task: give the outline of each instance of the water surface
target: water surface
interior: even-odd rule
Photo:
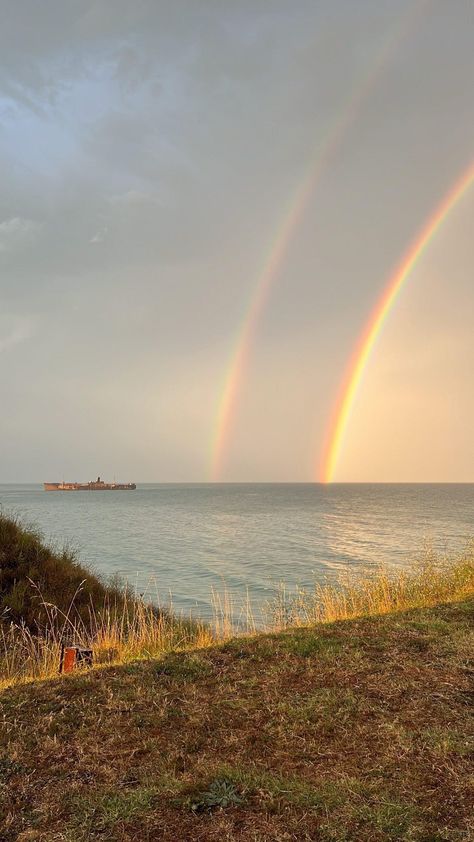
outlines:
[[[474,533],[474,485],[420,485],[338,484],[326,486],[315,484],[139,484],[136,491],[108,492],[45,492],[40,485],[0,485],[0,505],[5,512],[18,514],[24,520],[38,526],[49,540],[73,545],[80,557],[102,575],[120,574],[141,592],[159,593],[164,602],[172,591],[174,606],[207,618],[211,616],[211,589],[225,586],[237,596],[248,592],[255,605],[271,597],[278,585],[312,587],[313,581],[335,576],[343,570],[372,566],[382,562],[391,566],[410,566],[428,544],[440,551],[456,552]]]

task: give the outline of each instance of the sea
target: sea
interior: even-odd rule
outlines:
[[[288,594],[298,588],[312,589],[315,585],[383,564],[390,568],[410,568],[429,551],[452,554],[464,549],[474,534],[474,484],[139,484],[135,491],[97,492],[45,492],[41,485],[0,485],[0,511],[18,516],[23,522],[39,529],[49,543],[74,550],[80,560],[105,579],[118,576],[146,598],[204,620],[213,618],[215,601],[227,593],[238,615],[242,605],[250,603],[258,625],[262,616],[262,606],[269,605],[283,585]]]

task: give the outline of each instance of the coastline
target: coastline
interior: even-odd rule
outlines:
[[[68,554],[59,555],[16,521],[0,516],[0,546],[14,576],[11,598],[23,594],[27,609],[46,607],[50,625],[30,630],[20,623],[1,624],[3,682],[0,691],[0,768],[2,841],[17,842],[176,840],[308,840],[327,842],[459,841],[470,831],[469,786],[474,737],[470,708],[472,692],[472,642],[474,631],[474,559],[472,547],[458,557],[390,576],[382,568],[369,578],[355,578],[338,587],[331,585],[276,601],[270,631],[237,635],[226,601],[216,604],[216,628],[184,621],[120,594],[120,604],[101,604],[100,582],[91,576],[98,602],[90,616],[96,625],[75,621],[73,600],[66,614],[45,601],[31,577],[35,566],[51,596],[85,573]],[[90,646],[95,662],[58,677],[58,657],[72,631]]]

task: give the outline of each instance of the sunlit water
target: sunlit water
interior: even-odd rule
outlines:
[[[171,591],[175,607],[208,619],[211,615],[211,588],[222,591],[224,586],[239,599],[247,593],[256,606],[270,599],[281,581],[290,589],[298,585],[306,587],[349,568],[359,568],[379,564],[410,566],[427,544],[440,551],[453,552],[463,547],[474,532],[474,485],[371,485],[239,484],[141,485],[133,492],[46,492],[38,485],[0,485],[0,504],[4,512],[18,514],[25,522],[37,525],[48,539],[75,547],[80,558],[105,577],[117,573],[140,591],[166,602]]]

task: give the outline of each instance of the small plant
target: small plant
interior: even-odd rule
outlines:
[[[243,805],[244,800],[233,782],[225,778],[217,778],[211,783],[206,791],[197,793],[195,796],[188,799],[188,803],[191,810],[195,812],[203,812],[215,809],[224,809],[228,807]]]

